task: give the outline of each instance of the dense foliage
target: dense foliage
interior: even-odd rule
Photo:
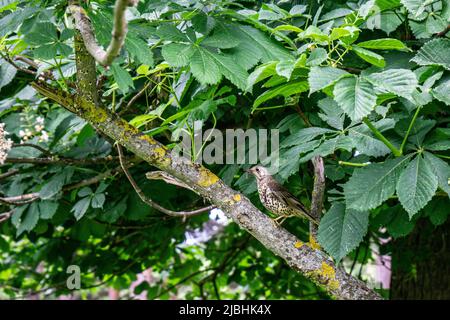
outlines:
[[[182,131],[194,136],[194,121],[202,121],[204,128],[276,128],[280,130],[280,169],[276,178],[309,207],[313,182],[312,157],[321,156],[325,159],[326,187],[325,213],[319,226],[318,241],[327,253],[353,271],[355,265],[371,264],[378,254],[389,254],[392,248],[389,239],[407,236],[421,220],[429,220],[434,226],[444,224],[450,211],[450,151],[450,40],[447,36],[450,14],[449,1],[385,0],[355,1],[159,1],[141,0],[136,8],[128,9],[128,34],[121,54],[108,69],[98,65],[98,89],[105,104],[140,130],[173,148]],[[80,265],[82,289],[78,293],[85,297],[107,286],[126,291],[141,271],[151,268],[153,280],[134,287],[135,294],[145,291],[148,299],[171,297],[300,299],[305,298],[327,298],[323,292],[292,270],[234,223],[210,225],[217,212],[184,219],[166,216],[144,204],[121,172],[113,141],[97,133],[90,124],[36,93],[30,84],[38,75],[66,91],[74,90],[76,68],[73,49],[73,25],[65,0],[30,1],[4,0],[0,2],[0,122],[5,124],[5,134],[1,128],[0,171],[0,212],[10,213],[10,218],[0,224],[0,295],[15,297],[36,293],[55,295],[67,294],[67,266]],[[131,174],[150,199],[175,212],[206,205],[198,196],[188,190],[144,177],[151,168],[127,153]],[[241,191],[263,210],[257,196],[255,180],[243,171],[251,165],[209,165],[229,186]],[[98,42],[105,46],[110,42],[114,1],[86,1],[85,8],[93,24]],[[304,240],[308,239],[308,222],[289,218],[284,227]],[[29,196],[13,203],[6,200],[21,195]],[[196,235],[194,243],[185,240],[187,235]],[[206,228],[206,239],[197,235]]]

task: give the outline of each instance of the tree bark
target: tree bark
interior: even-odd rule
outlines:
[[[433,226],[428,220],[421,219],[417,224],[413,232],[405,238],[399,238],[393,242],[392,263],[391,290],[391,299],[412,299],[416,300],[429,299],[450,299],[450,251],[447,246],[450,244],[450,220],[438,227]]]

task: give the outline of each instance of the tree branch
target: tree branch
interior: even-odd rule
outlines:
[[[312,162],[314,167],[314,183],[312,195],[311,208],[310,212],[313,217],[319,222],[322,214],[323,204],[325,189],[325,182],[324,165],[323,158],[319,156],[312,158]],[[316,224],[310,222],[310,235],[317,239],[317,234],[318,228]]]
[[[30,147],[40,151],[47,156],[53,156],[53,154],[48,150],[38,145],[30,143],[22,143],[18,144],[13,144],[12,148],[25,147]]]
[[[116,0],[114,11],[114,22],[111,41],[106,51],[98,44],[89,18],[83,8],[78,5],[78,1],[70,1],[69,9],[75,20],[75,26],[79,31],[84,41],[87,50],[97,62],[104,66],[110,65],[119,53],[124,43],[127,31],[127,22],[125,16],[126,7],[137,5],[138,0]]]
[[[123,171],[128,179],[133,188],[144,203],[157,210],[161,212],[170,216],[183,217],[188,217],[200,214],[211,210],[216,207],[212,205],[202,208],[191,211],[173,211],[165,208],[161,206],[146,196],[142,190],[137,184],[124,164],[122,160],[123,158],[123,154],[121,146],[118,143],[117,148],[119,156],[119,160]]]
[[[89,158],[82,159],[64,158],[53,157],[39,158],[21,158],[23,157],[15,158],[9,158],[5,159],[5,163],[17,163],[40,164],[55,164],[78,165],[84,165],[101,164],[113,162],[118,161],[118,157],[112,156],[105,156],[107,157]]]

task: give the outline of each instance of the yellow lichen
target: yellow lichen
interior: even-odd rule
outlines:
[[[339,288],[340,284],[338,280],[336,278],[336,273],[334,268],[330,265],[325,262],[322,262],[321,267],[317,269],[312,271],[306,272],[306,275],[310,277],[319,283],[326,286],[327,288],[331,290],[335,290]]]
[[[294,245],[295,248],[300,248],[305,244],[301,241],[297,241]]]
[[[219,178],[214,174],[205,168],[201,167],[199,168],[200,174],[198,182],[199,186],[204,187],[208,187],[219,181]]]
[[[329,265],[325,262],[322,262],[321,273],[322,275],[328,279],[335,279],[335,271],[333,267]]]
[[[236,202],[241,201],[241,196],[238,194],[237,194],[233,196],[233,198]]]
[[[151,144],[154,145],[152,144],[156,144],[156,141],[152,138],[150,136],[144,135],[142,135],[138,138],[145,141],[146,141]]]
[[[327,262],[322,262],[321,271],[320,269],[320,274],[326,281],[327,279],[327,285],[328,285],[330,289],[334,290],[338,288],[339,288],[339,282],[336,278],[336,273],[334,268],[326,263]]]
[[[313,249],[316,250],[320,250],[321,248],[321,247],[316,240],[314,236],[310,234],[308,246]]]
[[[159,158],[163,158],[166,154],[166,150],[162,147],[157,147],[153,149],[153,151],[157,156]]]

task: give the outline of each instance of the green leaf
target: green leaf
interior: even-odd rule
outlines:
[[[434,97],[440,101],[445,103],[448,106],[450,106],[450,80],[446,80],[437,86],[438,87],[433,88],[431,92]]]
[[[443,18],[436,14],[430,14],[427,19],[426,22],[426,28],[427,32],[431,34],[435,34],[441,32],[446,29],[447,25]]]
[[[301,28],[291,25],[279,25],[272,30],[277,31],[286,31],[299,33],[303,31]]]
[[[419,22],[411,20],[409,21],[409,25],[413,33],[415,38],[420,39],[425,39],[430,38],[433,36],[431,34],[427,32],[426,28],[426,24]]]
[[[349,136],[353,141],[357,150],[362,154],[370,156],[378,157],[386,155],[390,153],[390,151],[383,142],[374,137],[372,131],[364,124],[360,125],[349,129]],[[395,124],[394,120],[390,119],[384,119],[372,124],[381,132],[385,130],[393,128]]]
[[[354,121],[358,121],[369,114],[375,108],[377,97],[374,92],[373,86],[367,81],[355,76],[340,79],[336,84],[333,91],[335,100],[345,113]]]
[[[420,65],[424,66],[429,65],[439,65],[444,67],[445,69],[450,70],[450,39],[434,39],[428,42],[422,46],[412,61]]]
[[[307,81],[297,81],[284,84],[269,90],[258,96],[253,105],[253,110],[259,107],[258,106],[267,101],[278,96],[282,96],[286,97],[303,92],[307,91],[309,87]]]
[[[313,50],[307,60],[306,63],[307,66],[317,66],[321,64],[323,62],[327,60],[328,56],[328,54],[326,50],[322,48],[317,48]]]
[[[390,222],[386,226],[387,229],[390,235],[391,234],[393,238],[397,238],[405,236],[409,234],[414,228],[417,223],[413,220],[416,218],[409,219],[407,212],[399,205],[395,206],[395,207],[388,211],[391,218]]]
[[[151,66],[154,64],[153,53],[146,42],[139,38],[130,34],[128,34],[125,41],[125,46],[128,51],[133,58],[141,63]]]
[[[206,49],[200,47],[196,47],[192,56],[191,55],[190,67],[193,74],[198,81],[203,84],[215,84],[219,82],[221,78],[221,73],[219,67]]]
[[[343,130],[345,118],[343,111],[332,98],[328,97],[319,101],[318,104],[319,108],[325,113],[320,113],[317,115],[329,125],[334,128],[339,130]]]
[[[84,187],[78,191],[77,195],[80,197],[85,197],[90,195],[94,193],[93,192],[91,188],[89,187]]]
[[[294,145],[300,145],[312,140],[317,137],[320,136],[325,135],[323,134],[334,132],[334,131],[329,129],[318,127],[309,127],[297,131],[290,135],[285,139],[282,141],[281,146],[283,148],[288,147]]]
[[[276,67],[279,62],[275,61],[271,61],[273,62],[268,62],[261,65],[255,68],[255,70],[251,73],[250,74],[247,80],[247,82],[246,91],[250,91],[253,86],[257,83],[275,74],[276,74]]]
[[[5,86],[9,84],[14,78],[17,72],[17,69],[13,66],[2,59],[0,59],[0,90]]]
[[[132,78],[128,72],[117,63],[113,63],[111,66],[111,70],[115,81],[116,81],[119,88],[123,93],[127,93],[129,90],[129,88],[134,88],[134,84]]]
[[[161,52],[164,58],[171,66],[176,67],[183,67],[189,64],[189,60],[194,53],[194,48],[192,45],[180,44],[176,43],[172,43],[162,47],[162,51]]]
[[[312,66],[308,75],[308,81],[310,88],[310,95],[314,92],[318,91],[335,83],[340,79],[345,76],[350,74],[343,70],[336,68],[327,66],[323,67],[314,66],[313,68]]]
[[[170,41],[189,42],[189,40],[185,34],[183,33],[175,26],[173,24],[167,23],[168,24],[163,24],[156,30],[155,34],[161,38],[161,39]]]
[[[239,38],[236,35],[235,27],[226,24],[219,21],[214,29],[212,34],[204,38],[201,43],[202,45],[214,47],[223,49],[227,49],[236,47],[240,42]]]
[[[209,51],[205,50],[207,55],[209,55],[219,68],[221,74],[222,74],[230,81],[240,89],[245,90],[247,82],[248,74],[246,70],[239,64],[238,64],[228,55],[213,53]]]
[[[318,42],[324,42],[329,40],[329,37],[321,30],[317,27],[313,25],[310,25],[306,30],[298,34],[299,39],[311,39]]]
[[[313,157],[318,156],[324,157],[329,155],[340,149],[345,150],[349,152],[353,149],[354,145],[352,139],[347,136],[341,134],[333,138],[326,140],[315,149],[314,151],[307,154],[300,159],[300,163],[306,162],[312,159]]]
[[[424,155],[425,161],[429,163],[432,167],[436,176],[437,176],[438,180],[438,186],[450,196],[450,187],[449,183],[450,175],[450,166],[444,161],[430,153],[425,151]]]
[[[91,204],[92,208],[102,208],[104,203],[106,199],[105,194],[103,193],[97,193],[92,197]]]
[[[382,39],[378,39],[361,42],[356,45],[359,47],[368,49],[385,50],[402,50],[407,49],[406,45],[402,42],[400,40],[389,38],[384,38]]]
[[[39,23],[35,24],[30,32],[26,34],[24,38],[27,43],[37,46],[41,46],[46,44],[53,43],[58,41],[57,28],[53,23],[48,22]]]
[[[381,11],[382,11],[399,7],[400,5],[400,0],[376,0],[375,3]]]
[[[347,29],[343,28],[333,28],[331,31],[329,38],[332,41],[339,39],[343,37],[350,36],[352,35],[352,32]]]
[[[347,208],[358,210],[365,210],[374,209],[394,194],[399,176],[402,170],[410,160],[410,156],[404,156],[388,160],[382,163],[374,163],[362,168],[355,169],[352,176],[344,186],[344,191]]]
[[[384,92],[384,93],[389,92],[408,99],[412,99],[411,95],[418,86],[418,81],[416,77],[415,73],[410,70],[404,69],[389,69],[382,72],[377,73],[373,73],[369,75],[365,78]]]
[[[320,222],[318,233],[318,240],[322,247],[335,259],[337,263],[350,252],[358,246],[367,232],[369,219],[368,220],[369,212],[367,211],[358,211],[351,209],[346,209],[345,204],[341,203],[335,203],[323,217]]]
[[[442,224],[446,221],[449,214],[450,214],[450,210],[448,209],[450,206],[450,202],[448,198],[444,198],[440,197],[436,199],[434,199],[428,203],[424,210],[425,213],[433,224],[433,225],[438,226]]]
[[[417,155],[402,172],[397,183],[396,189],[400,202],[405,210],[408,212],[410,218],[412,217],[429,202],[435,193],[438,186],[438,179],[430,163],[424,159],[421,155]]]
[[[38,202],[39,214],[41,219],[51,219],[54,215],[58,209],[59,203],[55,201],[47,201],[46,200]]]
[[[413,18],[417,18],[418,17],[425,11],[426,6],[433,2],[434,1],[426,0],[401,0],[401,2],[413,16]]]
[[[39,212],[38,203],[36,202],[32,202],[34,203],[31,203],[26,212],[24,217],[21,217],[20,222],[17,228],[16,236],[18,236],[24,232],[25,231],[29,231],[33,230],[35,226],[36,226],[39,219]]]
[[[45,200],[51,198],[58,193],[59,193],[64,185],[69,182],[74,172],[73,168],[69,168],[67,169],[66,169],[62,172],[55,175],[48,180],[46,184],[44,184],[39,193],[41,199]]]
[[[90,197],[86,197],[84,198],[83,198],[76,203],[70,211],[74,213],[74,217],[77,219],[75,220],[80,220],[84,215],[88,209],[91,201]]]
[[[236,31],[241,31],[235,34],[241,39],[241,43],[247,43],[252,51],[259,51],[263,62],[289,60],[293,60],[293,56],[285,49],[278,43],[272,40],[265,34],[263,32],[252,27],[251,26],[239,25]]]
[[[385,62],[384,58],[380,55],[366,49],[359,47],[355,45],[355,46],[352,47],[353,51],[361,58],[371,64],[378,67],[383,68],[384,68],[385,64]]]
[[[279,75],[284,77],[288,80],[290,80],[293,70],[294,72],[295,65],[294,61],[290,60],[284,60],[286,61],[281,61],[276,64],[276,73]]]
[[[0,19],[0,26],[2,26],[0,29],[0,38],[1,38],[10,33],[15,31],[24,21],[26,19],[33,15],[36,11],[40,10],[38,6],[32,6],[24,8],[23,10],[17,10],[7,14]]]

